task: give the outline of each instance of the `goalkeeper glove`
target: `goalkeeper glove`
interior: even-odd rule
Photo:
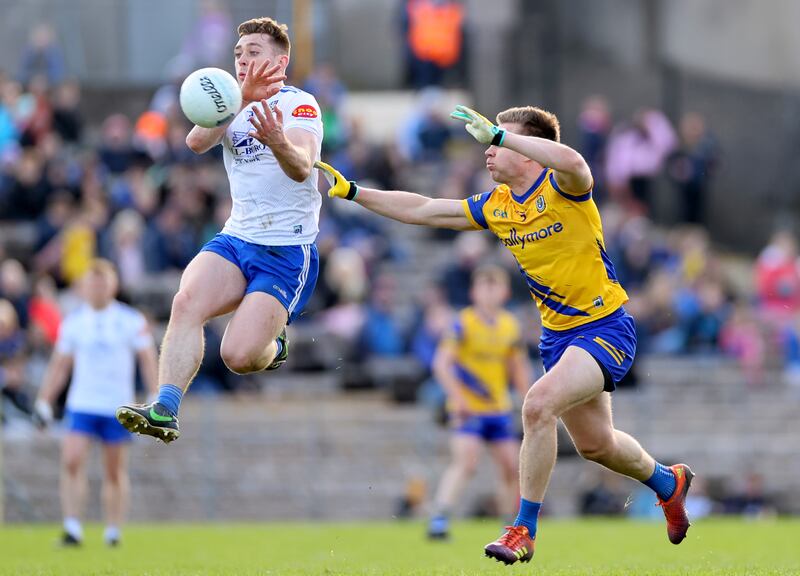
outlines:
[[[466,125],[465,128],[476,140],[484,144],[488,144],[498,146],[502,146],[505,137],[506,131],[501,129],[496,126],[484,116],[468,107],[461,105],[457,105],[455,110],[450,115],[451,118],[463,121]]]
[[[358,185],[353,181],[347,181],[341,173],[329,164],[319,161],[315,161],[315,167],[321,170],[323,175],[329,183],[330,187],[328,191],[328,197],[340,197],[349,200],[354,200],[358,193]]]
[[[37,399],[34,404],[34,408],[32,416],[33,421],[37,428],[42,429],[46,428],[52,423],[54,418],[52,406],[47,402],[41,399]]]

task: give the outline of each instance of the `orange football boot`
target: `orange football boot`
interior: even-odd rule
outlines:
[[[668,535],[670,542],[677,545],[683,541],[686,536],[690,524],[687,512],[685,506],[686,497],[694,475],[690,468],[684,464],[677,464],[670,467],[676,479],[676,484],[675,489],[671,497],[665,501],[658,497],[658,506],[662,507],[666,519]]]
[[[534,540],[530,536],[526,526],[505,526],[506,532],[499,538],[485,547],[485,556],[501,561],[506,565],[510,565],[518,561],[523,562],[528,562],[532,559],[534,552]]]

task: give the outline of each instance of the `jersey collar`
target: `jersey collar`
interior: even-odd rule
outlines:
[[[533,184],[525,193],[518,197],[512,190],[511,193],[512,197],[518,204],[524,204],[536,191],[541,185],[544,181],[548,172],[548,168],[544,167],[536,180]]]

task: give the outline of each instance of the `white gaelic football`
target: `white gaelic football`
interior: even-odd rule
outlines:
[[[235,78],[227,72],[218,68],[209,67],[196,70],[185,79],[180,89],[180,104],[184,113],[192,123],[205,128],[212,128],[225,124],[238,114],[241,106],[241,93],[240,88]]]

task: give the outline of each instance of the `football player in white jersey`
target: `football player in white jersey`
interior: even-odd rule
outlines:
[[[116,300],[118,281],[114,266],[106,260],[95,260],[81,281],[80,287],[86,303],[66,317],[60,328],[57,342],[35,404],[36,413],[40,422],[47,425],[52,419],[52,406],[64,388],[71,374],[72,378],[66,401],[65,423],[66,433],[63,438],[60,489],[64,524],[63,545],[80,545],[83,537],[81,522],[87,491],[86,467],[91,441],[96,440],[102,444],[104,461],[103,501],[106,526],[104,538],[108,545],[117,546],[128,502],[129,486],[127,467],[127,444],[132,437],[119,423],[115,417],[117,406],[133,401],[135,384],[135,364],[138,360],[143,381],[151,396],[157,392],[157,352],[146,320],[140,312]]]
[[[179,437],[177,416],[181,398],[199,368],[204,351],[203,325],[211,318],[235,311],[222,338],[221,356],[231,371],[241,374],[274,369],[285,363],[288,351],[285,326],[299,315],[313,291],[318,271],[318,258],[315,242],[321,203],[314,162],[319,159],[323,133],[320,108],[313,96],[283,83],[290,56],[290,42],[286,26],[268,17],[246,21],[238,27],[239,40],[234,48],[234,63],[242,91],[242,109],[228,125],[211,129],[195,126],[186,138],[188,147],[201,154],[222,143],[232,198],[232,212],[222,231],[205,245],[184,271],[172,308],[159,363],[159,397],[150,405],[121,405],[116,415],[126,429],[170,442]]]

